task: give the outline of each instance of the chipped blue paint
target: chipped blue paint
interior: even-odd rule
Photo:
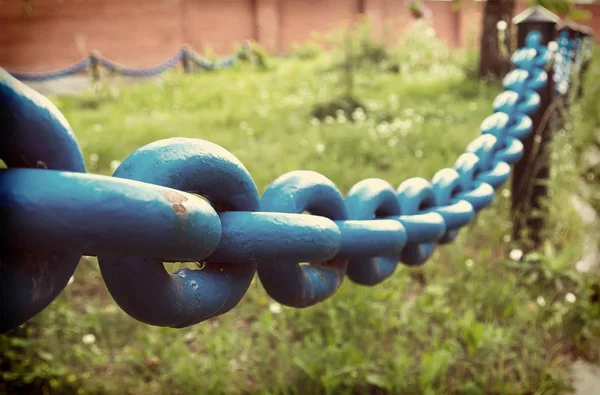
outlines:
[[[222,314],[235,307],[246,291],[255,273],[257,263],[209,263],[201,270],[183,269],[171,275],[166,271],[161,259],[101,254],[97,257],[102,275],[109,291],[121,308],[136,319],[152,325],[176,327],[189,326],[214,316]],[[218,145],[199,139],[173,138],[155,142],[140,148],[124,160],[115,172],[114,177],[138,180],[205,196],[217,211],[256,211],[259,207],[259,194],[251,177],[241,162],[230,153]],[[210,254],[213,249],[208,249],[200,259]]]
[[[189,260],[191,256],[199,260],[210,254],[217,246],[221,237],[221,223],[218,216],[209,203],[193,195],[176,190],[130,180],[88,174],[38,169],[15,169],[0,172],[0,213],[7,221],[2,225],[11,230],[3,240],[14,248],[31,248],[41,251],[69,250],[86,255],[97,255],[104,252],[160,257],[166,260]]]

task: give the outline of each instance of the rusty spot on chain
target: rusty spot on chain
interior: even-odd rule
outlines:
[[[180,204],[183,202],[188,200],[189,199],[185,196],[173,190],[165,190],[163,194],[168,201],[172,203],[176,203]]]
[[[186,213],[186,208],[181,204],[189,199],[187,197],[175,191],[171,190],[165,190],[163,194],[168,201],[172,203],[173,211],[177,214],[181,215]]]
[[[186,212],[186,211],[185,207],[181,204],[173,204],[172,206],[175,213],[178,214],[185,214]]]

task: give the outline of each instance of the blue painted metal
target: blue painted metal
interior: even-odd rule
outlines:
[[[0,215],[5,219],[1,228],[8,230],[2,240],[13,248],[50,252],[58,250],[67,250],[86,255],[97,255],[103,252],[159,257],[166,260],[185,261],[195,261],[203,258],[215,249],[221,237],[221,223],[218,216],[209,203],[196,196],[176,190],[139,182],[103,176],[70,172],[35,169],[8,169],[0,172]]]
[[[500,149],[496,153],[496,161],[506,162],[508,164],[513,164],[517,162],[521,157],[523,153],[523,143],[517,139],[509,136],[505,140],[505,147]],[[509,172],[510,174],[510,167]]]
[[[4,70],[0,68],[0,102],[3,106],[0,114],[1,135],[0,156],[9,167],[15,167],[44,168],[80,172],[86,171],[83,159],[76,139],[66,119],[50,101],[11,76]]]
[[[0,208],[2,232],[2,332],[20,324],[45,307],[67,283],[81,254],[98,254],[103,279],[116,302],[134,318],[153,325],[184,327],[228,311],[238,303],[246,291],[256,271],[268,294],[285,306],[306,307],[328,298],[338,289],[345,275],[358,284],[375,285],[391,275],[399,260],[408,265],[422,265],[433,253],[437,245],[453,241],[459,230],[473,220],[477,212],[492,202],[495,190],[510,176],[510,166],[522,156],[524,140],[533,128],[529,115],[539,107],[539,91],[548,80],[543,69],[551,53],[541,46],[535,31],[513,58],[518,68],[503,80],[507,91],[495,98],[494,113],[481,124],[482,135],[470,143],[451,169],[441,169],[430,181],[414,177],[401,183],[396,192],[387,182],[377,179],[362,180],[351,189],[345,200],[332,182],[316,172],[297,171],[281,176],[268,187],[261,200],[250,174],[232,154],[213,143],[196,139],[168,139],[149,144],[130,155],[110,177],[86,175],[78,145],[64,118],[44,99],[1,72],[0,98],[9,108],[0,112],[3,141],[10,141],[10,149],[0,145],[0,156],[12,169],[0,171]],[[201,261],[199,270],[184,269],[169,275],[162,261]],[[11,167],[37,167],[61,170],[15,169]]]
[[[184,48],[175,54],[170,58],[159,64],[158,65],[146,68],[133,68],[122,65],[103,57],[98,57],[98,63],[110,71],[116,73],[129,77],[152,77],[161,74],[171,68],[175,67],[182,60]]]
[[[501,144],[497,138],[490,134],[483,134],[468,144],[465,151],[468,153],[473,153],[480,158],[479,167],[480,171],[486,171],[492,169],[495,164],[495,154]]]
[[[429,209],[441,215],[444,220],[447,231],[438,242],[441,244],[446,244],[452,241],[457,237],[459,228],[471,222],[475,215],[475,211],[472,205],[465,200],[454,201],[454,198],[458,193],[463,191],[462,185],[459,174],[456,170],[447,168],[439,171],[435,174],[432,180],[432,185],[435,198],[435,208]]]
[[[49,72],[37,73],[31,73],[9,72],[13,77],[21,81],[39,82],[52,80],[62,78],[76,74],[82,72],[88,68],[89,64],[89,58],[85,58],[77,62],[62,69]]]
[[[4,70],[0,68],[0,142],[0,156],[9,168],[34,167],[81,172],[85,172],[85,165],[76,139],[67,121],[51,102],[11,76]],[[66,285],[73,273],[80,258],[80,253],[70,250],[47,252],[14,249],[6,239],[13,231],[5,228],[9,218],[19,218],[12,214],[2,214],[0,240],[0,331],[4,332],[23,323],[44,309],[60,292]],[[10,185],[0,180],[0,191],[11,191]]]
[[[401,256],[401,261],[406,264],[411,266],[424,264],[426,260],[430,258],[435,249],[435,242],[441,238],[446,230],[446,227],[442,216],[437,213],[428,213],[426,217],[418,217],[417,221],[413,221],[415,215],[420,214],[424,214],[426,209],[430,208],[435,206],[435,197],[431,183],[423,178],[412,178],[401,183],[396,192],[402,215],[399,219],[407,231],[408,237],[407,244],[403,250]],[[415,241],[416,235],[429,236],[422,240]]]
[[[530,114],[536,111],[539,107],[541,98],[538,93],[533,91],[528,90],[521,94],[513,91],[506,91],[497,96],[493,103],[493,107],[495,111],[509,113],[518,112],[526,114]]]
[[[188,53],[189,57],[199,68],[212,71],[212,70],[221,69],[233,66],[238,60],[239,54],[225,58],[215,61],[211,61],[205,58],[198,54],[189,48]]]
[[[515,69],[505,76],[503,80],[504,89],[523,94],[527,90],[534,90],[536,91],[542,88],[546,85],[548,77],[547,73],[541,69],[526,70],[522,69]]]
[[[349,218],[355,220],[370,220],[383,217],[400,215],[400,207],[393,187],[384,180],[372,178],[361,181],[353,186],[346,196],[345,203]],[[347,269],[347,275],[354,282],[364,285],[376,285],[390,276],[394,271],[398,263],[400,252],[395,256],[377,256],[373,255],[350,260]],[[406,231],[400,223],[403,235],[398,235],[398,243],[404,245],[407,238]]]
[[[335,221],[341,232],[341,245],[336,257],[341,258],[367,258],[375,256],[386,257],[397,257],[401,252],[407,240],[407,236],[406,231],[400,222],[396,220],[386,219],[380,219],[376,220],[357,220]]]
[[[570,40],[568,30],[564,30],[559,33],[557,41],[558,48],[554,63],[554,80],[556,84],[556,91],[561,95],[566,95],[569,89],[571,68],[572,66],[572,52],[575,44]]]
[[[530,117],[524,114],[517,113],[513,113],[509,116],[507,113],[501,112],[496,112],[485,119],[481,124],[480,129],[482,134],[491,134],[498,139],[502,140],[507,136],[511,136],[523,141],[531,131],[534,126]]]
[[[314,262],[309,265],[300,265],[298,261],[294,261],[274,263],[261,263],[258,268],[258,275],[266,291],[272,298],[285,305],[295,307],[305,307],[313,305],[331,296],[340,286],[344,277],[348,260],[344,258],[333,259]],[[311,171],[294,171],[281,176],[271,183],[262,197],[260,206],[262,211],[269,212],[292,213],[302,213],[307,211],[314,215],[324,216],[336,221],[349,219],[342,195],[331,181],[322,175]]]
[[[129,77],[152,77],[161,74],[177,65],[185,57],[189,58],[199,67],[206,70],[224,69],[232,66],[238,61],[240,54],[235,55],[214,61],[210,61],[197,54],[190,48],[184,47],[171,57],[164,61],[154,66],[145,68],[140,68],[128,67],[101,56],[97,57],[98,66],[99,65],[114,73]],[[35,73],[9,72],[14,78],[22,81],[39,82],[52,80],[62,78],[83,72],[91,65],[90,56],[79,61],[62,69],[49,72]]]
[[[236,263],[253,262],[257,263],[266,262],[274,263],[293,260],[308,261],[333,258],[339,250],[342,236],[339,227],[332,221],[326,217],[295,214],[252,212],[233,212],[221,212],[222,235],[218,248],[207,258],[207,262],[227,262]]]
[[[109,291],[119,306],[134,318],[152,325],[179,327],[188,326],[226,312],[235,307],[246,291],[255,273],[256,263],[208,263],[200,270],[184,269],[169,275],[160,259],[108,254],[99,254],[98,259],[102,275]],[[138,180],[205,196],[217,211],[256,211],[259,207],[259,194],[250,175],[239,160],[220,146],[199,139],[173,138],[154,142],[139,149],[124,160],[115,172],[114,177]],[[208,248],[203,256],[208,256],[212,251]]]
[[[478,180],[483,182],[489,185],[495,189],[497,189],[507,181],[510,175],[510,167],[507,163],[503,162],[496,162],[493,168],[487,171],[481,172],[478,177]]]

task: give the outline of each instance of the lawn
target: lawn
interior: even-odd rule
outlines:
[[[552,157],[553,168],[544,248],[519,257],[520,247],[511,240],[510,196],[509,183],[499,190],[493,206],[482,212],[454,243],[440,248],[422,268],[399,267],[392,277],[376,287],[363,287],[346,280],[339,291],[328,300],[308,309],[289,309],[269,299],[257,278],[239,305],[227,314],[186,329],[158,328],[139,323],[120,310],[107,292],[94,257],[83,257],[72,281],[52,305],[24,326],[1,338],[3,354],[0,358],[5,389],[54,393],[292,393],[296,394],[365,393],[462,393],[473,394],[560,393],[569,387],[568,367],[574,356],[600,361],[600,307],[593,299],[599,276],[579,273],[573,268],[583,253],[582,239],[588,230],[568,202],[580,183],[578,152],[573,133],[556,131]],[[501,88],[470,80],[462,62],[450,60],[394,73],[371,67],[355,73],[355,95],[365,106],[366,115],[356,114],[356,121],[340,113],[319,121],[310,115],[315,104],[329,101],[340,95],[343,76],[331,67],[331,57],[323,55],[308,59],[271,59],[268,71],[244,64],[231,69],[189,75],[173,72],[158,80],[131,85],[112,83],[75,97],[52,98],[76,132],[89,172],[108,175],[135,149],[162,138],[187,137],[209,140],[226,148],[243,162],[262,193],[270,182],[291,170],[306,169],[325,174],[344,194],[361,179],[379,177],[396,186],[409,177],[431,178],[440,168],[451,167],[470,141],[479,135],[479,124],[491,111],[491,103]],[[593,129],[577,107],[571,124]],[[169,272],[182,265],[168,264]]]

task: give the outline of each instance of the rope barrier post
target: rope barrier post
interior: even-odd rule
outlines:
[[[550,170],[548,159],[548,150],[551,139],[549,124],[544,120],[554,98],[555,90],[552,67],[548,71],[548,81],[545,87],[539,92],[541,100],[539,109],[532,115],[533,131],[523,142],[524,146],[524,153],[521,159],[514,165],[514,175],[512,179],[512,211],[514,220],[513,233],[513,239],[523,241],[524,232],[535,247],[541,243],[541,231],[544,224],[544,220],[541,214],[543,200],[548,194],[546,182],[549,178]],[[524,47],[526,43],[526,36],[533,31],[538,31],[541,36],[541,44],[546,45],[555,39],[556,32],[555,28],[560,19],[542,6],[537,5],[529,8],[518,15],[512,20],[517,27],[517,44],[519,48]],[[535,158],[531,156],[536,152]]]
[[[185,44],[182,51],[181,62],[182,60],[182,66],[185,74],[191,74],[192,72],[192,63],[189,56],[190,52],[190,48],[189,44]]]
[[[100,80],[100,76],[99,63],[100,53],[95,50],[90,53],[89,58],[89,63],[91,74],[92,83],[96,83]]]

